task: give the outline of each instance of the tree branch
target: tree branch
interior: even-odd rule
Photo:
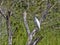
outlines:
[[[32,36],[34,37],[36,33],[37,31],[38,33],[38,28],[34,28],[34,29],[31,33]]]
[[[41,13],[42,17],[40,19],[40,25],[42,22],[46,17],[46,14],[47,16],[50,8],[51,8],[51,4],[50,4],[49,0],[46,1],[46,7],[47,5],[46,9],[47,10],[45,10]]]
[[[51,11],[57,3],[56,1],[55,4],[52,6],[51,7],[49,11]]]
[[[26,18],[27,12],[25,10],[23,14],[24,18],[24,22],[26,29],[28,36],[30,33],[30,32],[28,24]]]
[[[32,41],[30,45],[37,45],[38,41],[41,41],[43,37],[41,36],[42,37],[37,37]]]
[[[6,9],[2,7],[0,7],[0,14],[6,19],[5,13]]]
[[[10,11],[8,11],[8,15],[6,15],[6,22],[7,28],[8,40],[8,45],[12,45],[12,34],[10,22]]]
[[[3,13],[3,11],[2,13],[0,9],[0,13],[6,20],[6,17]]]
[[[38,41],[41,41],[43,37],[41,36],[42,37],[38,37],[33,41],[33,45],[37,45]]]

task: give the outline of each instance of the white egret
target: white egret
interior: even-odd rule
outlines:
[[[40,30],[40,23],[37,17],[34,17],[34,20],[36,25]]]

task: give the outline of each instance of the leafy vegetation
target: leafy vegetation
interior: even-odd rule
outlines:
[[[11,29],[13,33],[14,31],[13,38],[13,43],[12,41],[13,45],[26,45],[27,40],[27,36],[26,29],[24,25],[23,19],[23,15],[22,14],[25,9],[26,11],[27,6],[25,2],[24,1],[20,2],[18,1],[20,0],[15,0],[17,1],[13,0],[14,1],[11,0],[5,0],[7,1],[3,0],[2,1],[4,2],[2,6],[3,7],[7,8],[8,11],[8,9],[12,10],[13,16],[10,17],[11,25]],[[40,31],[35,35],[37,36],[43,36],[44,38],[40,41],[39,41],[37,45],[60,45],[60,3],[58,3],[53,7],[54,8],[50,10],[48,15],[44,21],[42,22]],[[34,0],[36,3],[36,5],[34,2],[34,5],[31,4],[29,10],[26,12],[28,12],[27,19],[30,30],[31,32],[33,30],[35,26],[34,22],[34,18],[32,17],[35,16],[31,14],[34,13],[34,12],[37,8],[39,5],[41,9],[40,9],[35,13],[39,14],[37,15],[38,19],[41,18],[42,14],[41,16],[41,12],[45,10],[46,7],[45,2],[40,5],[41,1],[42,0]],[[0,34],[1,32],[0,37],[0,45],[7,45],[8,44],[7,41],[7,35],[6,24],[6,20],[2,17],[0,16],[1,17],[0,20],[1,18],[0,23],[1,23],[0,26]],[[50,1],[52,6],[57,2],[59,1],[53,0],[52,0]],[[30,3],[33,1],[33,0],[30,0]],[[7,2],[7,3],[6,4],[6,2]],[[11,5],[10,3],[11,2]],[[0,2],[0,4],[1,4],[1,3]],[[2,25],[1,26],[1,24],[2,24]]]

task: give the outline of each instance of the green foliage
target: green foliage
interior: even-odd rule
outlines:
[[[60,6],[59,6],[59,3],[58,6],[57,5],[49,12],[48,16],[46,18],[43,23],[41,24],[41,28],[40,31],[36,34],[36,36],[43,36],[44,38],[42,40],[38,42],[38,44],[37,45],[60,45],[60,12],[59,11],[60,11],[60,9],[59,8]],[[7,0],[8,3],[6,3],[6,0],[5,3],[2,5],[6,7],[7,6],[8,9],[11,8],[12,9],[12,11],[14,13],[13,16],[10,17],[10,20],[11,20],[11,28],[12,28],[12,32],[14,32],[14,35],[13,35],[13,45],[26,45],[26,42],[27,42],[27,33],[26,33],[26,29],[23,22],[23,15],[22,15],[23,10],[25,10],[27,8],[27,4],[23,1],[23,2],[20,2],[18,0],[13,3],[15,5],[11,6],[10,2],[12,2],[13,1]],[[36,4],[33,5],[31,4],[29,10],[28,9],[27,21],[31,32],[34,28],[35,27],[34,20],[33,20],[33,17],[34,15],[31,15],[36,9],[39,5],[41,6],[41,11],[40,11],[40,8],[39,11],[36,12],[37,14],[39,14],[38,16],[39,19],[41,17],[41,14],[40,15],[41,11],[43,11],[43,7],[45,9],[46,8],[45,2],[42,5],[40,5],[40,2],[39,1],[41,1],[41,0],[34,0],[35,2],[37,2]],[[0,38],[0,45],[7,45],[7,34],[5,35],[2,34],[2,37]],[[55,0],[51,0],[51,4],[53,5],[55,1]],[[4,27],[2,27],[2,30],[4,32],[7,33],[4,31],[4,29],[3,29]],[[30,2],[31,3],[32,0]],[[29,13],[31,13],[30,15]],[[3,37],[3,39],[1,39]],[[13,17],[13,16],[15,16]],[[5,26],[7,26],[5,25]],[[17,1],[18,1],[18,2]],[[6,4],[6,5],[5,4]]]

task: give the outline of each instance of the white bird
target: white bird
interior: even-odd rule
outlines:
[[[40,23],[37,17],[34,17],[34,20],[36,25],[40,30]]]

